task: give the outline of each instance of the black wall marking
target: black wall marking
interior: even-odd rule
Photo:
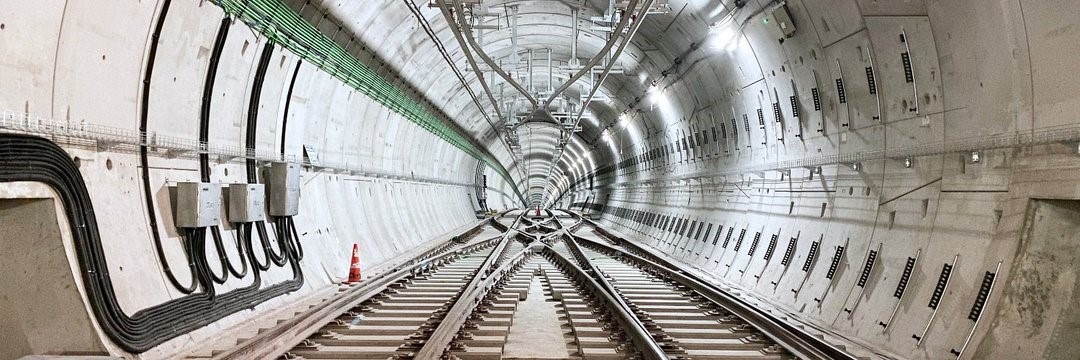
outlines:
[[[738,238],[734,248],[734,252],[738,252],[744,239],[746,231],[746,229],[741,229],[740,232],[739,238]]]
[[[814,259],[815,260],[819,247],[820,243],[816,241],[812,243],[812,244],[809,252],[802,268],[802,272],[808,272],[813,264]]]
[[[788,265],[793,257],[796,247],[797,249],[798,238],[791,238],[791,239],[786,249],[781,262],[781,265],[786,266]]]
[[[814,106],[814,110],[820,112],[821,110],[821,105],[820,94],[818,88],[817,89],[816,87],[811,89]]]
[[[977,321],[981,313],[988,298],[990,290],[997,274],[987,271],[985,274],[974,304],[969,314],[968,319],[973,321]]]
[[[912,65],[909,52],[905,52],[901,54],[903,66],[905,74],[905,80],[908,84],[914,82],[914,78]]]
[[[793,116],[797,118],[800,117],[799,107],[798,104],[797,97],[795,96],[790,96],[791,109]]]
[[[764,260],[769,261],[770,260],[775,250],[777,244],[778,238],[778,234],[775,234],[771,236],[770,242],[768,246],[764,255]]]
[[[865,68],[868,84],[870,94],[877,94],[876,82],[873,67],[867,67]]]
[[[840,262],[842,260],[845,249],[845,246],[838,246],[835,253],[833,258],[829,269],[826,275],[826,279],[832,279],[834,276]]]
[[[834,81],[836,81],[836,87],[838,92],[839,102],[842,104],[848,103],[847,102],[845,90],[844,83],[842,78],[838,78]]]
[[[867,282],[876,260],[877,255],[877,251],[871,250],[865,263],[857,285],[857,286],[861,287],[865,287],[866,282]]]
[[[952,265],[946,263],[944,264],[936,286],[932,296],[928,305],[931,309],[937,309],[946,287],[950,278],[952,269]]]
[[[894,293],[894,297],[899,299],[902,298],[907,286],[915,264],[917,259],[910,257],[908,257],[906,264],[899,282],[896,289]]]
[[[752,257],[760,241],[761,233],[757,231],[753,239],[750,247],[748,251],[748,256]]]

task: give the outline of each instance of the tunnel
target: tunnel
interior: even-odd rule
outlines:
[[[0,359],[1080,359],[1080,30],[1080,2],[1068,0],[142,0],[0,0]]]

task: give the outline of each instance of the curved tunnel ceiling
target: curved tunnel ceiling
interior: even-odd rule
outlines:
[[[401,73],[477,138],[482,140],[505,165],[514,162],[507,148],[498,144],[507,116],[524,115],[532,110],[518,91],[497,75],[473,52],[495,99],[501,102],[504,119],[494,119],[495,128],[484,122],[480,108],[466,98],[463,84],[453,77],[452,66],[459,69],[489,116],[495,116],[494,107],[483,92],[479,77],[471,68],[446,19],[435,4],[418,3],[419,14],[434,31],[434,39],[422,29],[407,2],[384,2],[377,6],[352,6],[347,2],[324,2],[314,4],[340,19],[382,56],[398,66]],[[585,63],[602,49],[616,23],[592,21],[605,16],[610,4],[606,1],[487,1],[468,7],[470,20],[477,14],[474,26],[484,28],[471,34],[482,46],[483,50],[518,82],[545,98],[551,88],[561,86],[577,69],[568,68],[572,52],[577,51],[577,63]],[[691,46],[688,39],[703,38],[708,30],[709,19],[724,15],[729,7],[716,2],[675,2],[669,4],[671,10],[648,14],[627,48],[615,62],[619,73],[609,76],[588,108],[579,133],[574,136],[599,157],[596,162],[619,158],[609,146],[600,146],[604,138],[602,132],[618,122],[620,114],[635,105],[646,110],[646,116],[630,116],[644,123],[636,126],[636,131],[662,129],[665,123],[676,120],[648,114],[652,106],[642,103],[642,98],[651,83],[661,77],[661,72]],[[552,154],[559,135],[558,131],[530,131],[520,134],[525,157],[532,152]],[[594,80],[587,74],[560,95],[571,103],[580,104]],[[539,186],[535,177],[548,178],[551,157],[546,165],[535,161],[523,166],[530,177],[530,187]],[[620,148],[632,150],[645,135],[615,131],[613,135]],[[440,57],[429,56],[436,40],[447,49],[454,63],[450,65]],[[577,9],[578,40],[576,50],[572,50],[574,22],[570,9]],[[708,83],[687,84],[696,91],[710,91]],[[596,77],[603,69],[605,59],[596,68]],[[549,84],[549,50],[552,80]],[[531,84],[529,66],[530,52],[532,60]],[[526,144],[544,144],[531,147]]]
[[[80,259],[46,266],[33,259],[26,273],[46,280],[57,268],[101,289],[84,297],[105,329],[85,335],[119,340],[115,353],[153,351],[142,358],[166,357],[238,322],[263,317],[257,312],[221,320],[295,289],[297,297],[340,286],[339,275],[351,274],[350,249],[363,249],[365,266],[391,264],[476,224],[492,210],[532,205],[574,209],[632,240],[678,259],[684,270],[700,269],[759,305],[785,312],[793,322],[833,333],[886,357],[951,358],[968,328],[981,347],[975,358],[1021,358],[1057,352],[1041,341],[1058,323],[1015,319],[1009,302],[1042,292],[1055,303],[1075,302],[1066,284],[1028,280],[1057,278],[1077,256],[1080,162],[1080,85],[1080,2],[1073,0],[712,0],[545,0],[531,1],[473,0],[214,0],[210,2],[160,0],[135,2],[9,1],[0,6],[0,105],[0,141],[17,156],[0,157],[0,198],[51,198],[54,191],[27,176],[62,163],[65,195],[78,195],[69,214],[72,241],[53,244]],[[269,218],[282,255],[297,257],[295,271],[266,272],[271,291],[212,302],[216,282],[224,290],[247,286],[247,279],[214,280],[207,251],[188,252],[187,245],[210,245],[177,218],[179,184],[235,185],[277,185],[295,196],[297,208]],[[515,84],[542,102],[609,44],[611,28],[621,23],[631,39],[588,107],[580,106],[607,60],[565,90],[548,109],[534,109]],[[212,232],[224,275],[228,260],[221,241],[235,241],[236,256],[253,255],[251,219],[216,218]],[[661,5],[644,17],[610,16],[609,8],[655,1]],[[986,282],[991,269],[1008,281],[988,304]],[[989,327],[968,315],[972,302],[995,310]],[[194,308],[187,305],[193,290],[176,281],[170,263],[182,278],[205,289]],[[957,264],[953,285],[946,293],[938,271],[943,264]],[[1047,308],[1039,319],[1080,319],[1067,308]],[[299,169],[298,188],[272,176],[275,170]],[[19,236],[14,251],[44,246],[32,236]],[[935,310],[924,301],[948,293],[934,328]],[[512,77],[512,82],[494,73],[477,49]],[[581,110],[580,130],[566,130],[565,120]],[[308,258],[285,251],[291,244],[308,246]],[[933,331],[921,346],[906,331]],[[891,290],[909,283],[914,285],[906,301]],[[62,312],[63,321],[42,322],[63,327],[80,320]],[[49,161],[22,162],[47,148]],[[458,15],[475,30],[461,37]],[[255,230],[265,251],[273,251],[268,237]],[[191,315],[178,327],[168,319],[176,314]],[[75,306],[85,299],[68,285]],[[1053,342],[1074,346],[1065,335]]]

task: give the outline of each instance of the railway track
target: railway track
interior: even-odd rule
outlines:
[[[520,211],[493,219],[486,225],[503,233],[495,238],[475,239],[476,229],[381,276],[367,280],[273,328],[238,343],[235,348],[215,354],[220,359],[270,358],[299,359],[656,359],[818,359],[851,358],[846,353],[743,304],[710,285],[679,271],[676,267],[568,212],[560,215],[531,216]]]
[[[685,287],[672,281],[660,274],[654,274],[621,259],[614,253],[600,251],[586,246],[580,251],[592,261],[633,310],[635,315],[643,321],[653,337],[661,343],[666,355],[671,358],[716,359],[765,359],[770,360],[789,359],[793,357],[748,323]]]

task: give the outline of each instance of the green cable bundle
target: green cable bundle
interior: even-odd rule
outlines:
[[[509,183],[520,198],[521,194],[505,167],[456,128],[450,126],[364,64],[282,2],[278,0],[211,0],[228,14],[314,65],[390,109],[489,166]]]

